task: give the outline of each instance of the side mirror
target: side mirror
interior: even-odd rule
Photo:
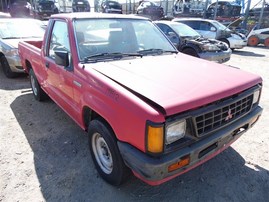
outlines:
[[[62,65],[60,66],[68,67],[69,65],[69,53],[66,51],[61,51],[57,50],[56,52],[55,50],[55,61],[57,65]]]
[[[212,32],[216,32],[216,28],[214,27],[210,27],[210,31]]]
[[[171,37],[175,37],[177,35],[173,32],[168,32],[168,36]]]

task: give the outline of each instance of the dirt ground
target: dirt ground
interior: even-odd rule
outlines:
[[[219,201],[240,202],[269,201],[269,86],[269,49],[263,47],[253,48],[247,47],[242,50],[234,52],[230,61],[225,64],[230,65],[261,75],[264,80],[264,84],[261,104],[264,109],[263,115],[257,124],[230,147],[222,153],[206,163],[179,177],[159,186],[153,187],[142,182],[133,176],[121,187],[114,187],[106,183],[99,177],[91,159],[88,147],[86,133],[81,130],[56,104],[49,100],[42,103],[35,101],[31,92],[28,78],[24,76],[14,79],[7,79],[0,71],[0,201],[6,202],[21,201],[150,201]]]

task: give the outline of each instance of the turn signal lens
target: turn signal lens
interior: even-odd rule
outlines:
[[[190,156],[186,156],[184,157],[179,161],[175,163],[170,165],[168,168],[168,172],[171,172],[178,169],[183,167],[189,164],[190,162]]]
[[[163,145],[164,137],[163,126],[148,126],[147,143],[147,150],[152,153],[158,153],[163,152]]]

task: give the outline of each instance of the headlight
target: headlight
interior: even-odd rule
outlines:
[[[256,104],[259,100],[260,94],[260,90],[258,90],[254,92],[253,97],[253,104]]]
[[[18,49],[11,49],[5,54],[10,57],[16,56],[20,55],[18,53]]]
[[[180,120],[167,125],[166,128],[166,133],[165,142],[166,144],[170,144],[184,137],[185,136],[186,126],[186,120]]]
[[[219,51],[220,49],[220,48],[213,44],[206,44],[202,46],[203,50],[208,51]]]

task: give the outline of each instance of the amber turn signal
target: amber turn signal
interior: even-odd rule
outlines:
[[[163,126],[150,126],[149,124],[148,128],[147,141],[147,150],[152,153],[158,153],[163,152],[163,145],[164,137]]]
[[[190,155],[186,156],[181,159],[179,159],[181,160],[173,164],[169,165],[168,170],[168,172],[171,172],[178,169],[183,167],[189,164],[190,162],[190,156],[188,156]]]

